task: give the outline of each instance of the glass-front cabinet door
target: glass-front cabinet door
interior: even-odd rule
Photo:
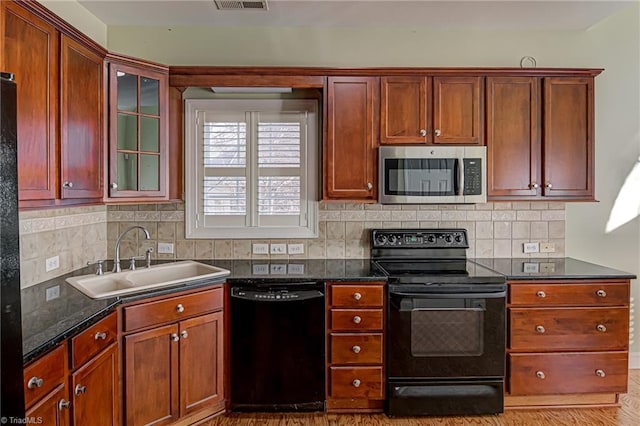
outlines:
[[[118,63],[110,63],[110,140],[109,197],[119,199],[125,198],[132,199],[138,198],[146,200],[153,198],[163,200],[167,199],[168,174],[168,135],[168,74]]]

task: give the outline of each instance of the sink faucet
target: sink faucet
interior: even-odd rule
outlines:
[[[121,233],[116,241],[114,263],[113,272],[121,272],[120,261],[120,244],[123,237],[130,231],[135,229],[139,229],[143,231],[145,235],[145,239],[150,240],[150,235],[148,231],[145,227],[141,226],[131,226]]]

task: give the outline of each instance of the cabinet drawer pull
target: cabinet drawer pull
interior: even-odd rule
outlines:
[[[106,340],[107,334],[107,332],[98,332],[94,335],[94,339],[97,340]]]
[[[357,324],[361,323],[362,319],[361,317],[356,315],[356,316],[353,317],[352,322],[356,324]]]
[[[539,326],[536,326],[536,331],[539,333],[545,333],[546,331],[545,327],[541,325],[537,325]]]
[[[435,136],[437,137],[441,136],[441,131],[440,129],[436,129],[434,132]]]
[[[185,311],[185,309],[183,305],[182,304],[178,304],[176,307],[176,312],[181,313]]]
[[[606,291],[602,289],[600,289],[596,291],[596,295],[600,297],[606,297],[607,295]]]
[[[539,188],[539,184],[535,183],[537,182],[533,182],[530,184],[530,188],[532,189],[536,189]]]
[[[550,183],[546,183],[545,186],[546,188],[550,189],[552,188],[552,184]]]
[[[358,301],[361,300],[362,296],[361,293],[357,292],[353,294],[353,298]]]
[[[67,181],[65,181],[62,186],[63,188],[68,189],[73,188],[73,182]]]
[[[177,342],[181,339],[180,338],[177,333],[172,333],[171,336],[172,341]]]
[[[536,296],[540,298],[544,298],[546,297],[546,293],[545,292],[541,290],[536,293]]]
[[[83,386],[79,384],[75,386],[74,392],[76,396],[79,396],[81,394],[85,394],[86,392],[86,386]]]
[[[597,369],[595,372],[595,374],[599,377],[605,377],[606,375],[604,371],[605,370]]]
[[[183,330],[180,334],[181,338],[185,339],[188,338],[188,332],[185,330]]]
[[[35,376],[30,378],[27,385],[28,389],[30,389],[39,388],[43,386],[44,380],[41,378],[35,377]]]
[[[361,352],[361,347],[357,345],[355,345],[352,347],[352,351],[357,354]]]
[[[370,182],[367,183],[367,188],[368,190],[372,190],[373,188],[373,184]]]
[[[360,387],[361,383],[362,382],[358,379],[354,379],[352,383],[353,386],[357,388]]]
[[[537,371],[536,373],[536,377],[540,379],[545,379],[545,377],[546,377],[544,372],[542,371]]]
[[[419,132],[420,136],[424,137],[425,135],[426,137],[427,133],[426,129],[421,129]]]
[[[602,332],[606,332],[607,329],[605,325],[603,324],[598,324],[596,328],[598,331]]]
[[[71,405],[71,402],[66,400],[63,397],[58,403],[58,410],[60,411],[63,409],[69,409]]]

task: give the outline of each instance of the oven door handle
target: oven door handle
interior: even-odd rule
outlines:
[[[478,299],[485,298],[483,299],[496,298],[502,298],[506,297],[506,291],[482,293],[411,293],[391,291],[390,292],[391,295],[395,295],[419,299],[464,299],[473,298]]]

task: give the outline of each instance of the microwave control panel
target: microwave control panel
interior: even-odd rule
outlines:
[[[482,195],[482,159],[478,158],[464,158],[463,161],[464,178],[463,195]]]

